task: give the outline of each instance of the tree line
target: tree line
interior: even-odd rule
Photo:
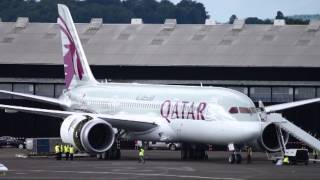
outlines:
[[[164,23],[165,19],[177,19],[177,23],[182,24],[204,24],[205,20],[209,18],[209,16],[203,4],[193,0],[182,0],[178,3],[176,5],[168,0],[163,0],[159,1],[153,0],[0,0],[0,18],[5,22],[11,22],[16,21],[17,17],[29,17],[31,22],[55,22],[58,16],[57,11],[57,4],[59,3],[66,4],[70,9],[75,22],[82,23],[87,23],[93,18],[103,18],[103,23],[130,23],[131,18],[142,18],[145,23],[153,23],[158,24]],[[284,16],[282,12],[278,11],[275,19],[284,19],[287,24],[308,24],[310,20],[300,19]],[[246,24],[273,24],[273,19],[260,19],[257,17],[249,17],[245,19]],[[237,17],[234,13],[230,18],[228,23],[232,24]]]
[[[29,17],[31,22],[55,22],[58,16],[57,11],[57,4],[60,3],[65,4],[69,7],[75,22],[84,23],[89,22],[93,18],[103,18],[104,23],[130,23],[131,18],[142,18],[145,23],[164,23],[165,19],[170,18],[177,19],[177,22],[181,24],[203,24],[209,16],[203,4],[192,0],[182,0],[178,3],[176,5],[168,0],[160,0],[162,1],[151,0],[81,0],[83,1],[75,0],[0,0],[0,16],[3,21],[16,21],[17,17]]]
[[[281,19],[285,20],[285,23],[289,25],[304,25],[309,24],[310,20],[306,19],[293,18],[288,16],[285,16],[281,11],[277,11],[277,13],[275,17],[275,19]],[[260,19],[256,17],[249,17],[245,19],[245,23],[248,24],[273,24],[273,20],[271,19]],[[234,13],[229,19],[229,24],[233,24],[233,23],[237,17]]]

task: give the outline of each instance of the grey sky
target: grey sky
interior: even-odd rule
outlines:
[[[263,19],[268,18],[274,18],[277,11],[280,10],[286,15],[305,14],[320,14],[320,0],[197,0],[198,2],[202,2],[205,6],[210,15],[211,19],[222,22],[227,21],[232,14],[236,14],[239,18],[254,17],[258,17]],[[175,3],[181,0],[170,0]]]

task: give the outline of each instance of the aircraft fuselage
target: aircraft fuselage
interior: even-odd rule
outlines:
[[[66,92],[60,97],[61,100],[68,101],[71,110],[88,111],[95,113],[120,115],[141,116],[155,122],[160,126],[146,132],[126,132],[126,138],[156,141],[178,141],[217,144],[225,145],[231,143],[241,144],[253,140],[257,139],[261,132],[261,121],[254,104],[251,99],[244,94],[231,89],[214,87],[200,87],[157,85],[125,84],[117,83],[102,84],[89,86],[82,86]]]

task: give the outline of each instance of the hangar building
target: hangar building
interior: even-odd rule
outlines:
[[[287,25],[281,20],[277,20],[274,25],[246,25],[243,20],[236,20],[234,24],[216,24],[209,21],[204,24],[176,24],[175,19],[167,19],[164,24],[143,24],[141,19],[132,19],[131,24],[102,24],[102,19],[97,18],[88,23],[76,25],[88,59],[95,77],[101,81],[176,84],[212,86],[221,86],[236,89],[250,96],[254,102],[261,100],[266,104],[280,103],[311,98],[320,97],[320,21],[313,21],[308,25]],[[57,24],[47,23],[31,23],[28,18],[19,17],[16,22],[0,22],[0,89],[54,97],[58,97],[64,88],[63,69],[60,36]],[[0,117],[2,123],[0,127],[0,136],[5,135],[31,137],[58,136],[61,121],[51,118],[21,113],[5,113],[1,110]],[[320,104],[314,104],[289,110],[284,112],[286,117],[304,129],[313,133],[320,133]],[[0,94],[0,103],[34,106],[39,107],[56,108]]]

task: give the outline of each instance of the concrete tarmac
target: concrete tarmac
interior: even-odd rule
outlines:
[[[7,148],[5,149],[0,149],[0,163],[4,164],[10,170],[4,176],[0,176],[0,179],[95,179],[140,180],[150,179],[155,180],[183,179],[232,180],[269,179],[320,179],[320,164],[315,164],[311,163],[307,166],[301,164],[292,166],[277,166],[266,159],[266,156],[262,153],[254,153],[252,164],[246,164],[245,159],[242,164],[227,164],[228,152],[208,152],[209,160],[203,161],[184,161],[180,160],[180,151],[169,151],[151,150],[146,151],[146,164],[138,163],[138,151],[132,150],[122,150],[122,156],[121,160],[98,160],[94,157],[85,157],[77,158],[73,161],[57,161],[52,157],[39,157],[19,158],[15,155],[22,153],[21,150]]]

